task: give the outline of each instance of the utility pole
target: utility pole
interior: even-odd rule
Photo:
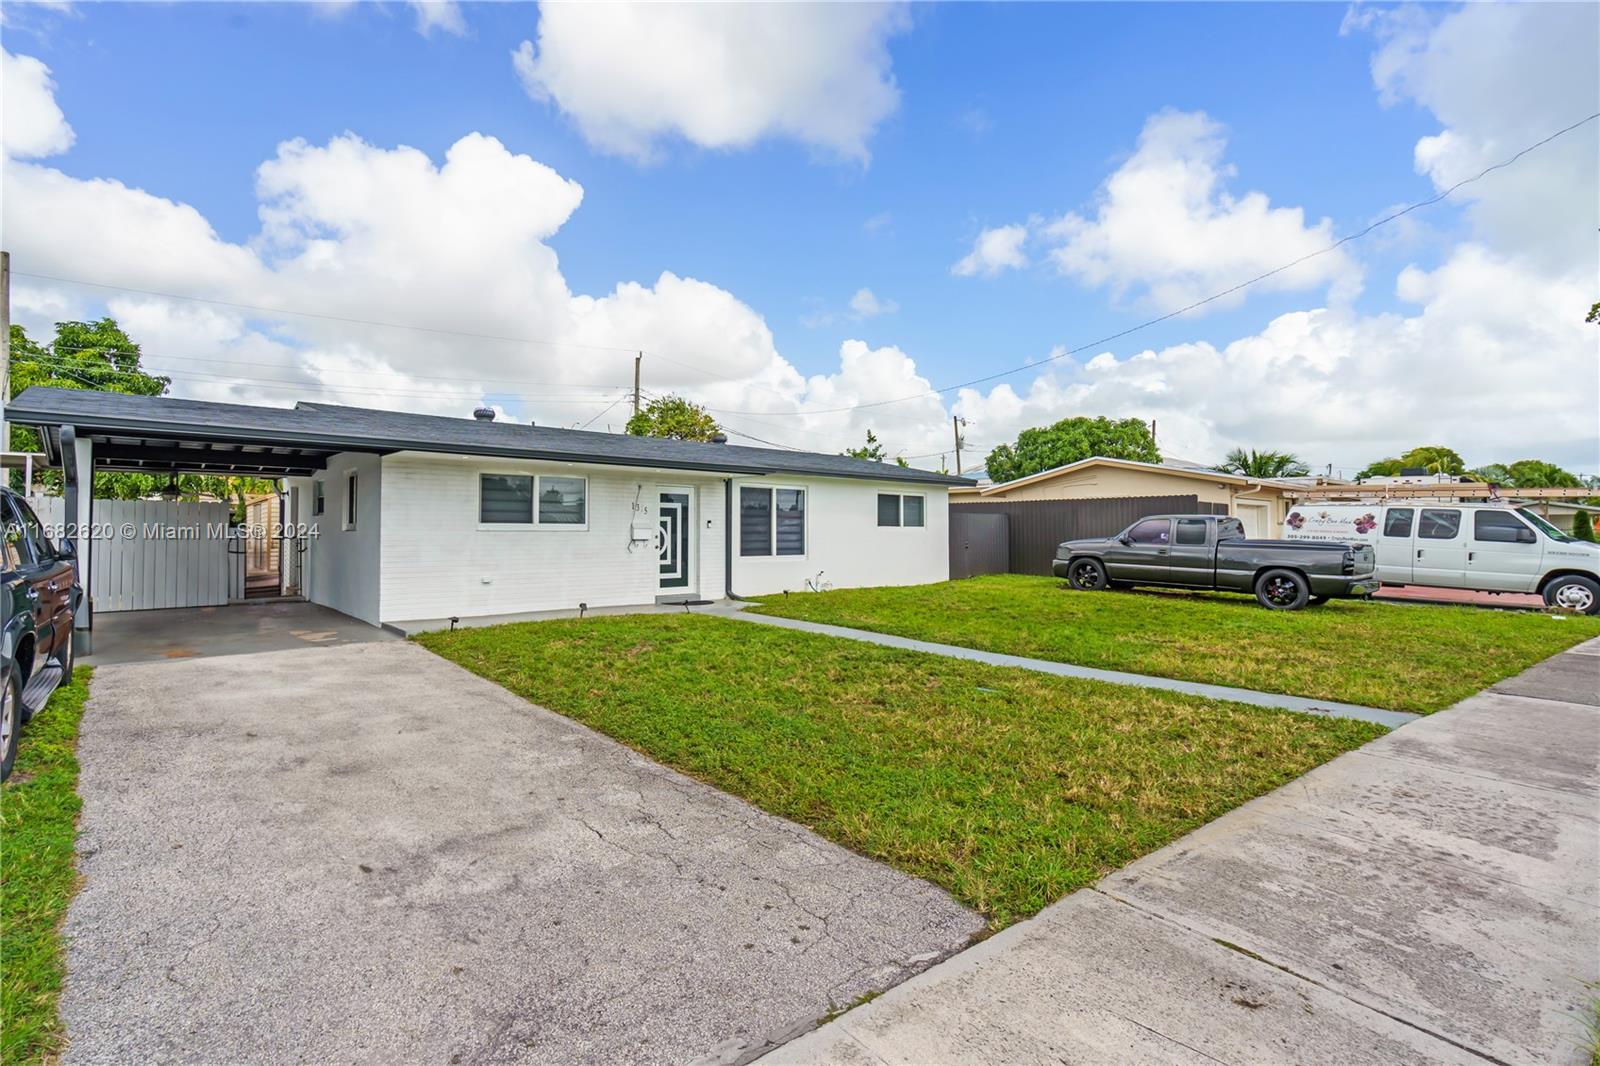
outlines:
[[[962,472],[961,453],[963,442],[961,430],[966,423],[965,419],[958,415],[952,415],[954,438],[954,448],[956,471],[956,476],[961,476]]]
[[[636,355],[634,369],[633,402],[633,412],[635,416],[640,415],[640,382],[642,355],[642,350]]]
[[[11,350],[10,337],[10,267],[9,252],[0,251],[0,339],[0,373],[0,452],[10,451],[9,428],[4,416],[4,409],[9,400],[9,367]],[[24,485],[25,494],[30,486]]]

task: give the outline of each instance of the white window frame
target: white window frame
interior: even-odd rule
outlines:
[[[921,531],[928,529],[927,497],[926,493],[910,493],[894,491],[877,491],[874,495],[874,528],[881,530],[904,530]],[[877,499],[882,496],[894,496],[897,501],[897,522],[893,525],[877,524]],[[921,525],[916,526],[905,525],[904,502],[907,497],[915,497],[921,499],[923,508]]]
[[[356,531],[359,518],[359,471],[349,471],[345,477],[345,490],[341,515],[341,528],[346,531]]]
[[[761,555],[744,555],[740,549],[743,541],[743,508],[736,505],[739,524],[738,536],[735,540],[736,558],[743,561],[772,560],[783,561],[808,559],[811,542],[810,523],[810,494],[809,485],[764,483],[759,484],[735,483],[736,493],[748,488],[765,491],[769,494],[769,508],[768,553]],[[778,513],[775,493],[780,490],[801,492],[803,499],[803,522],[802,533],[804,552],[797,554],[778,554],[777,547]]]
[[[530,470],[480,469],[473,474],[477,482],[477,491],[474,498],[476,528],[480,531],[493,532],[565,531],[583,532],[589,530],[591,518],[589,480],[586,475],[534,471]],[[532,479],[533,489],[531,521],[527,523],[515,522],[486,523],[482,521],[482,485],[484,476],[527,477]],[[542,480],[547,477],[582,481],[584,497],[584,523],[541,522],[539,518],[539,498]]]

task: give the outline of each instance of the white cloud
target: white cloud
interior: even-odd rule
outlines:
[[[1163,311],[1175,310],[1305,255],[1327,248],[1336,238],[1329,219],[1308,226],[1301,208],[1273,207],[1264,193],[1252,191],[1236,198],[1224,188],[1234,169],[1222,163],[1225,140],[1222,127],[1205,115],[1168,110],[1147,119],[1134,154],[1107,179],[1092,217],[1069,213],[1046,228],[1047,235],[1059,243],[1049,254],[1061,271],[1091,287],[1109,286],[1118,297],[1135,292]],[[1262,289],[1297,290],[1333,285],[1338,296],[1352,295],[1359,285],[1359,272],[1349,256],[1337,250],[1260,282]]]
[[[455,0],[411,0],[411,4],[416,16],[417,31],[425,37],[430,36],[436,31],[458,36],[465,35],[467,27],[459,5]]]
[[[1028,236],[1028,228],[1020,223],[981,230],[969,253],[951,267],[951,273],[957,276],[993,276],[1006,269],[1019,269],[1027,265],[1028,261],[1022,247]]]
[[[899,306],[895,301],[880,298],[868,288],[863,287],[854,293],[849,304],[851,310],[858,320],[898,312]]]
[[[54,86],[49,68],[36,58],[28,56],[14,56],[7,50],[0,53],[0,86],[3,91],[3,140],[5,156],[13,158],[33,158],[63,153],[74,143],[75,135],[54,98]]]
[[[1592,4],[1469,5],[1436,17],[1426,8],[1355,10],[1346,22],[1346,29],[1370,29],[1381,43],[1371,62],[1374,80],[1386,102],[1414,101],[1432,111],[1444,128],[1416,143],[1415,165],[1440,190],[1473,176],[1594,110],[1600,73],[1600,8]],[[1600,243],[1600,126],[1592,122],[1455,194],[1470,206],[1469,215],[1479,236],[1503,249],[1523,254],[1547,269],[1595,268]]]
[[[899,106],[886,41],[909,25],[909,15],[901,4],[541,4],[537,44],[525,40],[513,54],[514,66],[528,93],[536,100],[553,100],[576,124],[590,144],[608,153],[651,159],[663,138],[676,135],[704,148],[739,148],[774,135],[791,138],[846,159],[866,160],[871,132]]]

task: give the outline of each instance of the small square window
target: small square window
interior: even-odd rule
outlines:
[[[538,478],[538,520],[540,525],[582,526],[587,522],[586,499],[587,481],[582,477],[542,476]]]
[[[902,497],[902,509],[903,525],[907,527],[924,527],[924,498],[919,495],[907,495]]]
[[[532,525],[533,519],[534,478],[529,475],[482,474],[480,478],[480,513],[479,520],[481,524],[511,524]]]
[[[901,526],[900,496],[896,494],[877,494],[877,526],[882,527],[897,527]]]

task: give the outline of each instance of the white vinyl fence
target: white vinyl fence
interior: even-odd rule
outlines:
[[[230,554],[229,547],[237,537],[228,527],[228,504],[169,501],[96,499],[92,508],[92,540],[89,589],[95,612],[107,612],[224,605],[243,596],[243,553]],[[29,501],[47,527],[59,528],[65,521],[62,497],[33,497]]]

